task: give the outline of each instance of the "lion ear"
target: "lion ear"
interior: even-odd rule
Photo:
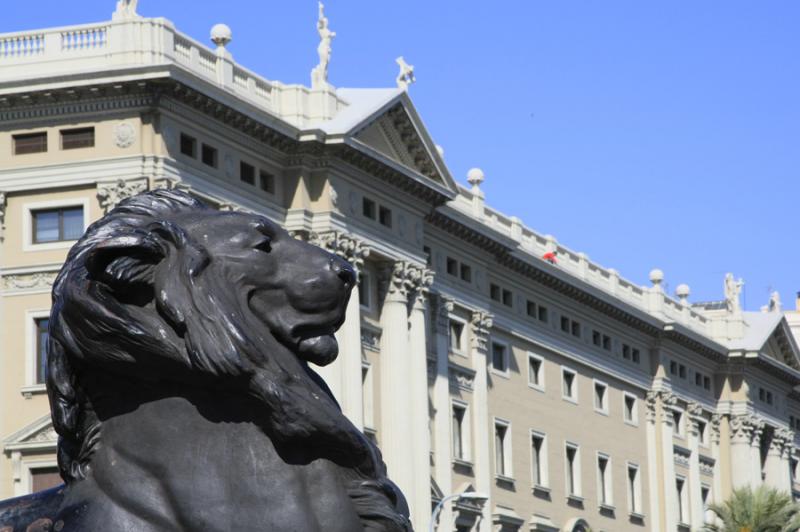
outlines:
[[[86,267],[90,278],[104,283],[114,288],[122,288],[134,285],[153,285],[152,273],[155,266],[166,256],[167,252],[162,241],[151,233],[143,231],[136,231],[129,234],[111,238],[98,244],[91,249],[86,259]]]

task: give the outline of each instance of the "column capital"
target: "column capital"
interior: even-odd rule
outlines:
[[[112,181],[97,182],[97,198],[99,203],[105,214],[112,210],[118,203],[124,199],[131,197],[147,190],[149,185],[147,177],[140,178],[127,180],[123,179],[119,179]]]
[[[309,237],[309,243],[316,245],[342,258],[350,263],[357,270],[361,269],[370,252],[370,248],[365,245],[363,241],[357,238],[343,233],[339,231],[332,231],[324,233],[311,233]]]
[[[483,350],[487,349],[487,343],[490,330],[493,324],[493,317],[490,313],[480,310],[472,312],[470,321],[471,341],[472,348]]]
[[[445,335],[449,333],[449,317],[454,308],[454,300],[441,294],[437,294],[436,299],[435,324],[437,332]]]
[[[743,443],[752,444],[755,442],[760,443],[760,437],[765,424],[763,420],[754,414],[747,413],[747,414],[732,415],[730,418],[730,424],[732,436],[732,440],[737,443]]]
[[[702,418],[703,411],[703,407],[698,403],[690,400],[687,404],[686,412],[687,411],[690,430],[694,436],[699,436],[699,424],[706,421]]]
[[[782,427],[775,430],[770,450],[772,450],[772,445],[777,445],[776,451],[780,454],[782,458],[788,458],[794,447],[794,439],[795,435],[794,432],[788,429]]]
[[[393,263],[386,277],[388,278],[387,297],[399,301],[408,301],[409,296],[415,295],[424,298],[433,279],[432,272],[416,264],[406,261],[401,260]]]
[[[720,440],[720,427],[722,416],[718,414],[714,414],[711,418],[710,424],[711,428],[711,441],[715,444],[719,444]]]
[[[677,406],[677,396],[669,390],[662,389],[660,390],[652,390],[648,392],[645,399],[647,412],[646,415],[649,422],[654,423],[656,420],[657,407],[660,402],[661,408],[661,412],[660,421],[671,425],[673,421],[672,416],[668,413]]]

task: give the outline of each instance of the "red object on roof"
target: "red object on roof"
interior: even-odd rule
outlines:
[[[557,262],[557,252],[553,251],[545,253],[542,257],[542,259],[552,264],[556,264]]]

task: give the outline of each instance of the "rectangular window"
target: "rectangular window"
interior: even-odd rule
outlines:
[[[371,290],[370,277],[369,273],[365,272],[359,272],[359,303],[362,308],[369,309],[371,306]]]
[[[249,185],[255,185],[255,167],[243,161],[240,161],[240,177],[241,181]]]
[[[501,421],[495,421],[495,459],[496,475],[509,478],[512,477],[511,464],[511,446],[510,426],[507,422]]]
[[[578,398],[576,380],[576,373],[573,371],[566,368],[562,368],[562,397],[571,401],[577,402]]]
[[[624,393],[624,421],[628,423],[634,424],[638,424],[638,418],[637,401],[636,397],[628,393]]]
[[[502,292],[502,301],[505,306],[512,307],[513,305],[513,293],[509,290],[505,290],[505,288]]]
[[[532,478],[534,486],[544,487],[548,486],[547,477],[546,450],[545,449],[545,434],[532,432],[531,437],[532,467]]]
[[[607,335],[603,335],[602,342],[602,346],[604,350],[610,351],[612,346],[611,338]]]
[[[464,324],[458,321],[450,320],[449,325],[450,349],[455,352],[459,353],[463,353],[463,344]]]
[[[466,448],[464,440],[464,423],[466,412],[466,407],[453,404],[452,409],[453,455],[456,460],[467,460]]]
[[[461,264],[460,267],[460,276],[461,280],[467,282],[471,282],[472,277],[471,276],[471,267],[465,264]]]
[[[492,300],[499,301],[501,300],[501,290],[499,286],[495,284],[491,283],[493,284],[490,284],[490,297]]]
[[[449,275],[456,276],[458,275],[458,262],[454,259],[447,257],[446,262],[446,270]]]
[[[181,154],[194,158],[196,158],[197,154],[197,142],[195,138],[181,132],[180,137],[180,150]]]
[[[596,381],[594,383],[594,406],[595,410],[604,413],[608,413],[607,397],[608,393],[608,388],[606,384]]]
[[[670,374],[673,375],[677,375],[678,371],[678,366],[676,362],[674,361],[670,361]]]
[[[21,155],[37,153],[42,153],[47,151],[47,132],[40,132],[36,133],[12,135],[14,155]]]
[[[217,168],[218,162],[218,153],[217,149],[213,147],[206,144],[202,144],[201,153],[201,159],[204,164],[213,168]]]
[[[505,345],[494,342],[492,342],[492,368],[497,371],[505,374],[508,370],[508,351]]]
[[[538,320],[546,323],[548,320],[548,310],[547,308],[540,305],[538,307]]]
[[[637,465],[633,464],[628,464],[627,473],[629,510],[631,514],[640,515],[641,513],[641,505],[639,469]]]
[[[703,388],[710,391],[711,387],[711,382],[710,377],[706,376],[705,376],[703,378]]]
[[[392,211],[388,208],[380,205],[379,210],[379,223],[384,226],[390,228],[392,227]]]
[[[61,141],[61,146],[62,150],[77,149],[95,147],[95,127],[87,127],[85,128],[81,128],[62,130],[60,131]]]
[[[581,335],[581,330],[579,322],[575,321],[571,321],[571,334],[576,337],[580,337]]]
[[[682,419],[683,417],[681,412],[673,410],[672,414],[675,434],[682,437],[684,435]]]
[[[700,443],[703,445],[707,445],[707,436],[706,423],[702,421],[697,421],[698,438]]]
[[[631,348],[628,344],[623,344],[622,349],[622,356],[624,360],[630,360],[631,358]]]
[[[580,487],[579,455],[578,446],[573,444],[567,443],[565,448],[566,482],[567,492],[568,496],[573,496],[580,497],[581,492]]]
[[[601,334],[599,331],[593,330],[592,333],[592,341],[593,345],[597,346],[601,346]]]
[[[597,462],[598,486],[598,503],[602,506],[610,507],[613,506],[612,489],[612,476],[610,462],[610,458],[602,453],[598,453]]]
[[[274,175],[260,169],[259,174],[259,186],[261,190],[267,193],[271,194],[275,194],[275,179]]]
[[[362,215],[369,219],[375,220],[376,216],[376,205],[374,201],[365,197],[364,197],[362,201]]]
[[[632,361],[637,364],[640,362],[640,353],[639,349],[633,348],[632,351]]]
[[[526,311],[527,315],[531,317],[536,318],[537,314],[536,313],[536,305],[533,301],[529,300],[527,300],[526,305]]]
[[[709,486],[703,485],[701,488],[701,499],[703,507],[703,523],[711,523],[713,518],[709,511],[709,506],[711,502],[710,494],[711,490]]]
[[[695,372],[695,385],[699,387],[702,386],[702,376],[699,372]]]
[[[688,511],[687,499],[687,495],[685,487],[685,478],[677,478],[676,481],[677,503],[677,513],[678,523],[683,524],[688,523],[688,519],[687,515]]]
[[[428,246],[423,246],[423,251],[426,258],[426,265],[430,267],[432,264],[432,252],[430,247]]]
[[[562,332],[569,333],[570,331],[570,320],[566,316],[562,316],[560,320],[560,327],[562,331]]]
[[[32,211],[33,232],[33,243],[46,243],[77,240],[84,232],[84,217],[83,206]]]
[[[682,364],[679,364],[679,377],[682,379],[686,379],[687,372],[686,371],[686,366]]]
[[[36,384],[45,384],[47,375],[47,352],[49,336],[49,318],[39,318],[34,320],[36,333],[35,344],[35,354],[36,358],[35,365],[35,372]]]
[[[528,359],[528,369],[529,385],[539,389],[544,389],[543,366],[543,358],[542,358],[529,352]]]
[[[375,426],[373,404],[374,406],[373,387],[373,377],[371,365],[366,362],[362,362],[362,411],[363,421],[365,428],[372,428]]]

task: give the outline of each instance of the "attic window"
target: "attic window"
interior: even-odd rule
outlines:
[[[376,205],[374,201],[365,197],[362,203],[362,212],[365,217],[374,220],[376,217]]]

